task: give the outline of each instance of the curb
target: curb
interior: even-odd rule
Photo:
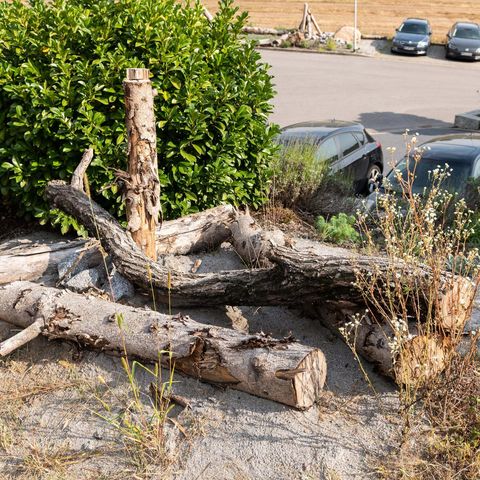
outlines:
[[[343,56],[347,56],[367,58],[374,58],[374,55],[370,55],[363,53],[346,52],[326,51],[318,51],[316,50],[291,47],[287,48],[275,47],[257,46],[255,50],[274,51],[293,52],[297,53],[314,54],[332,55]]]

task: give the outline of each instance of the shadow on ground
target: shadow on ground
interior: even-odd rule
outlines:
[[[437,119],[410,114],[391,112],[366,112],[359,115],[359,121],[368,128],[374,129],[380,131],[388,131],[394,134],[403,134],[406,128],[409,128],[411,133],[415,133],[413,129],[443,128],[448,129],[452,129],[452,124]]]

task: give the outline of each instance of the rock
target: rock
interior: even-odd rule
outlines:
[[[76,292],[82,292],[91,288],[94,288],[99,286],[102,275],[101,271],[101,267],[96,267],[98,268],[93,268],[84,270],[78,273],[72,277],[68,280],[62,282],[63,285]]]
[[[132,298],[135,294],[135,290],[131,282],[126,279],[117,271],[115,266],[113,266],[108,280],[107,278],[101,287],[101,289],[108,293],[113,295],[114,301],[116,301],[127,298]]]
[[[361,33],[358,29],[355,31],[354,27],[348,26],[344,26],[335,32],[334,37],[337,40],[342,40],[346,42],[346,43],[353,44],[354,38],[354,33],[355,35],[357,44],[360,42],[361,38]]]
[[[67,257],[59,263],[57,267],[60,283],[63,284],[76,275],[84,270],[101,265],[102,263],[102,256],[97,246],[94,246],[79,253],[75,253]]]

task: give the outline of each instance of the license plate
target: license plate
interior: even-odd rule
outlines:
[[[461,55],[464,56],[471,56],[474,54],[470,52],[461,52]]]
[[[414,47],[409,47],[407,46],[403,48],[406,50],[413,51],[414,49]]]

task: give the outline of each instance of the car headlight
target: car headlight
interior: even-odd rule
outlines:
[[[427,47],[428,43],[427,41],[421,41],[419,42],[418,43],[418,47],[422,48]]]

